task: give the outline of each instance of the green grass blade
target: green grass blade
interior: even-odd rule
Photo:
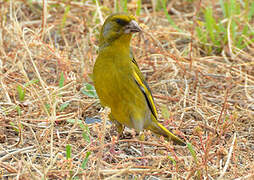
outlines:
[[[65,26],[68,14],[70,10],[70,5],[67,5],[65,8],[64,14],[62,20],[61,26],[60,27],[60,31],[62,31],[62,30]]]
[[[248,25],[245,25],[241,34],[239,37],[237,42],[236,45],[239,49],[242,49],[246,46],[244,42],[244,36],[248,37],[248,32],[249,28]]]
[[[18,115],[21,116],[21,108],[18,104],[16,107],[16,108]]]
[[[188,148],[190,152],[192,157],[193,157],[194,161],[196,164],[197,166],[198,164],[198,162],[197,155],[191,143],[187,143],[187,148]],[[197,174],[200,179],[201,179],[201,174],[200,170],[197,170]]]
[[[114,11],[115,13],[119,12],[119,5],[118,0],[114,0]]]
[[[168,156],[169,160],[173,163],[174,166],[176,166],[176,162],[175,159],[170,156]]]
[[[230,0],[230,17],[231,17],[236,14],[236,1],[234,0]]]
[[[254,0],[251,4],[248,14],[248,21],[251,21],[253,17],[254,13]]]
[[[9,123],[15,132],[16,131],[18,134],[20,132],[18,127],[12,122],[9,122]]]
[[[167,4],[167,0],[160,0],[164,11],[166,17],[169,23],[176,29],[180,32],[182,32],[182,30],[178,28],[168,13],[167,9],[167,5],[165,4]]]
[[[45,108],[48,114],[50,114],[50,104],[46,103],[45,104]]]
[[[125,0],[121,0],[120,3],[121,1],[121,5],[123,9],[123,12],[127,13],[128,11],[127,2],[129,1]]]
[[[232,20],[230,29],[231,33],[230,31],[231,35],[231,36],[233,44],[237,43],[236,42],[236,40],[237,32],[236,34],[237,29],[237,25],[235,21],[233,20]]]
[[[18,96],[20,101],[24,101],[25,95],[25,89],[23,89],[19,84],[17,87]]]
[[[66,147],[66,158],[67,160],[71,158],[71,145],[68,144]]]
[[[89,150],[87,153],[86,151],[86,156],[81,165],[81,167],[83,170],[86,169],[86,166],[89,159],[89,157],[91,153]]]
[[[64,74],[65,73],[61,72],[59,83],[59,88],[62,88],[64,85],[65,77],[64,79]]]
[[[226,13],[227,10],[226,9],[224,0],[219,0],[219,3],[221,7],[224,17],[227,17],[227,11]]]
[[[205,15],[204,13],[205,17],[206,27],[210,37],[213,43],[214,41],[215,43],[215,37],[213,31],[214,30],[213,27],[213,22],[214,24],[212,14],[212,10],[211,8],[207,8],[205,11]]]
[[[141,11],[142,4],[142,0],[138,0],[137,4],[138,6],[136,10],[136,15],[139,16]]]
[[[193,157],[195,163],[198,163],[198,161],[196,153],[191,143],[187,143],[187,146],[190,152],[192,157]]]

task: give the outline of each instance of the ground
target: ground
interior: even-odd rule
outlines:
[[[235,31],[231,34],[231,25],[243,30],[246,25],[253,28],[254,18],[250,15],[248,22],[242,21],[244,14],[253,14],[250,10],[254,3],[246,1],[250,6],[230,19],[224,18],[218,1],[170,1],[164,5],[156,2],[144,1],[138,7],[138,1],[104,1],[41,1],[45,4],[35,1],[0,1],[0,23],[0,130],[0,176],[4,178],[31,179],[99,179],[169,179],[254,179],[254,154],[254,53],[253,29],[249,28],[248,37]],[[135,14],[143,32],[133,37],[132,46],[135,57],[152,90],[161,123],[189,143],[186,147],[177,146],[147,131],[143,132],[143,140],[131,129],[125,129],[123,136],[118,141],[116,129],[107,119],[108,108],[102,109],[93,87],[91,74],[97,54],[99,30],[104,20],[110,13],[118,10]],[[223,19],[226,33],[225,38],[216,44],[213,33],[209,34],[209,23],[204,23],[208,16],[204,10],[207,6],[214,9],[214,20]],[[238,47],[233,41],[239,37],[243,37],[241,41],[243,45]],[[207,40],[200,38],[197,27],[201,29]],[[116,154],[108,152],[114,143]],[[239,1],[229,1],[243,7]],[[144,154],[140,147],[144,144]],[[219,37],[224,35],[220,32]]]

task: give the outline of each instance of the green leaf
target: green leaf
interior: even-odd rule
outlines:
[[[86,126],[82,123],[84,122],[80,122],[78,123],[81,129],[84,130]]]
[[[86,83],[85,83],[83,88],[81,90],[82,93],[89,97],[95,98],[99,98],[98,97],[95,90],[94,86],[90,85],[92,84]]]
[[[66,107],[67,108],[70,103],[68,102],[64,102],[66,103],[62,103],[59,109],[59,111],[63,111]]]
[[[81,167],[83,170],[86,169],[86,164],[87,166],[88,159],[91,153],[89,150],[87,153],[86,151],[86,156],[81,165]]]
[[[77,122],[80,127],[83,131],[82,133],[82,137],[84,138],[86,142],[90,143],[90,131],[88,126],[84,125],[82,121],[81,120],[69,119],[68,118],[67,122],[74,124]]]
[[[15,132],[16,131],[18,133],[19,133],[19,129],[13,122],[9,122],[9,123]]]
[[[78,124],[82,124],[82,121],[80,120],[72,119],[68,119],[67,122],[73,124],[75,124],[77,121]]]

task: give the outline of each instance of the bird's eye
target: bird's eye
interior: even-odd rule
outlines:
[[[123,26],[128,24],[129,23],[124,20],[120,19],[116,19],[116,23],[118,23],[118,24]]]

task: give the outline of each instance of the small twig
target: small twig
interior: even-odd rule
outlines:
[[[220,114],[217,120],[216,128],[217,130],[218,125],[221,124],[221,119],[223,114],[226,109],[228,94],[230,88],[231,88],[230,84],[229,87],[226,89],[224,101]]]
[[[179,100],[179,98],[176,98],[163,95],[163,96],[158,94],[154,94],[153,97],[156,98],[165,100],[178,102]]]
[[[185,87],[186,87],[184,92],[183,103],[183,111],[180,118],[181,122],[180,121],[180,126],[181,126],[183,122],[183,118],[185,114],[186,110],[186,99],[188,99],[187,96],[188,98],[189,89],[189,85],[186,78],[185,79]]]
[[[6,163],[4,163],[0,161],[0,167],[6,169],[8,172],[13,173],[17,173],[18,172],[15,168],[10,165]],[[0,177],[1,179],[1,175]]]
[[[42,40],[44,37],[45,32],[45,28],[47,21],[47,1],[49,0],[43,0],[43,4],[42,19],[42,25],[41,34]]]
[[[95,0],[96,4],[96,9],[98,13],[100,21],[101,26],[102,25],[104,21],[103,18],[102,14],[99,3],[98,4],[98,0]]]
[[[30,152],[35,151],[34,146],[30,146],[25,148],[24,148],[16,150],[17,151],[12,152],[7,154],[1,158],[0,157],[0,162],[2,162],[14,155],[21,153]]]
[[[249,180],[254,178],[254,173],[252,174],[251,174],[238,178],[233,180]]]
[[[232,50],[232,46],[231,33],[230,29],[232,20],[232,18],[230,18],[228,22],[227,30],[228,38],[228,46],[230,54],[230,55],[233,59],[235,55],[234,54]]]
[[[103,152],[104,147],[104,143],[106,128],[106,124],[108,116],[110,112],[110,110],[107,106],[104,110],[104,111],[101,112],[101,116],[103,120],[102,135],[100,138],[101,138],[100,141],[100,148],[98,153],[97,166],[96,172],[97,178],[100,178],[100,169],[101,163]]]
[[[142,154],[139,150],[132,146],[130,146],[131,149],[135,151],[135,152],[141,156],[142,156]]]
[[[218,179],[218,180],[222,179],[225,174],[227,169],[229,165],[230,160],[232,155],[233,150],[236,138],[236,133],[234,133],[234,135],[232,143],[229,151],[227,160],[222,172]]]
[[[120,171],[109,177],[104,180],[109,180],[117,177],[118,176],[119,176],[124,173],[130,171],[128,170],[132,167],[128,167],[128,168],[120,170]]]

